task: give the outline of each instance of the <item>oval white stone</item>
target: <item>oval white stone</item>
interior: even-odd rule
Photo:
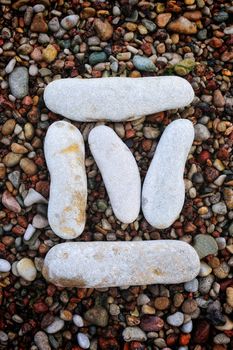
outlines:
[[[48,218],[50,226],[55,233],[62,238],[67,239],[73,239],[80,235],[84,229],[86,217],[87,184],[84,160],[84,143],[83,138],[79,130],[70,123],[63,121],[59,121],[52,124],[49,128],[46,135],[44,148],[47,165],[50,172],[51,179],[48,212]]]
[[[194,92],[189,82],[182,78],[174,76],[164,76],[162,77],[152,77],[136,78],[114,77],[98,79],[75,79],[71,78],[56,80],[52,82],[45,88],[44,95],[45,103],[49,109],[70,119],[84,122],[101,120],[120,121],[140,118],[142,116],[162,111],[183,107],[191,103],[194,97]]]
[[[142,190],[142,211],[147,221],[154,227],[161,229],[167,228],[176,220],[182,209],[185,197],[185,187],[183,177],[185,163],[194,138],[194,129],[192,124],[189,120],[181,119],[173,122],[166,128],[159,142],[145,179]]]
[[[102,242],[72,242],[59,244],[50,249],[45,258],[42,274],[48,281],[58,286],[67,287],[99,288],[106,287],[132,285],[143,285],[159,283],[173,284],[186,282],[196,277],[200,268],[200,260],[195,250],[188,244],[182,241],[168,240],[158,240],[160,241]]]
[[[111,205],[115,215],[118,219],[124,223],[130,223],[137,219],[140,208],[141,184],[138,167],[134,157],[129,149],[122,141],[112,129],[103,125],[94,128],[90,133],[88,138],[90,149],[99,168],[110,199]]]
[[[7,260],[3,259],[0,258],[0,272],[9,272],[11,268],[11,265]]]

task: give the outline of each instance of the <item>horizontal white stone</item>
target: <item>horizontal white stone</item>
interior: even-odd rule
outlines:
[[[67,239],[74,239],[82,233],[85,225],[86,216],[87,184],[84,160],[85,153],[83,137],[78,129],[70,123],[63,121],[59,121],[52,124],[49,128],[46,135],[44,147],[45,156],[51,179],[48,209],[48,221],[53,231],[62,238]]]
[[[182,241],[168,240],[159,240],[159,241],[89,242],[72,242],[59,244],[50,249],[45,258],[42,274],[50,282],[58,286],[67,287],[99,288],[117,286],[157,284],[159,283],[170,284],[183,283],[196,277],[200,268],[200,263],[199,258],[195,250],[188,244]]]
[[[194,129],[192,124],[189,120],[181,119],[173,122],[166,128],[158,144],[153,158],[145,178],[142,190],[142,211],[147,221],[154,227],[160,229],[164,229],[170,226],[178,217],[183,207],[185,196],[185,187],[183,177],[184,169],[186,160],[194,138]]]
[[[124,223],[130,223],[137,219],[140,208],[141,184],[139,171],[134,157],[129,149],[113,130],[109,127],[103,125],[96,127],[90,132],[88,141],[93,156],[99,168],[110,199],[111,205],[114,213],[117,218]]]
[[[137,119],[145,115],[176,108],[183,107],[191,103],[194,97],[194,92],[189,82],[182,78],[174,76],[164,76],[162,77],[150,77],[136,78],[114,77],[98,79],[85,79],[71,78],[56,80],[52,82],[45,88],[44,95],[45,104],[52,111],[73,120],[88,122],[101,120],[120,121]]]

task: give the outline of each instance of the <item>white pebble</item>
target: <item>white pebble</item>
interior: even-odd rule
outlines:
[[[7,260],[3,259],[0,258],[0,272],[9,272],[11,268],[11,265]]]
[[[45,330],[47,333],[52,334],[59,332],[64,326],[65,324],[64,320],[61,319],[57,317],[55,317],[55,319]]]
[[[30,188],[24,200],[24,205],[27,207],[32,205],[36,203],[42,203],[47,204],[48,202],[43,196],[32,188]]]
[[[36,228],[40,229],[44,228],[48,226],[48,220],[46,218],[39,214],[36,214],[33,218],[32,222],[32,226]]]
[[[8,63],[6,67],[5,68],[5,72],[8,74],[10,74],[13,70],[15,66],[16,62],[16,59],[14,58],[12,58]]]
[[[83,318],[79,315],[74,315],[73,317],[73,321],[76,326],[79,327],[83,327],[84,325]]]
[[[185,164],[194,136],[194,131],[192,123],[188,120],[180,119],[171,123],[165,130],[160,140],[145,178],[142,191],[142,211],[147,221],[154,227],[161,229],[169,227],[178,217],[183,207],[185,196],[185,189],[183,177]]]
[[[25,280],[30,281],[34,281],[36,277],[37,273],[34,263],[31,259],[27,258],[24,258],[18,262],[17,265],[17,270],[20,276],[24,278]]]
[[[172,326],[178,327],[182,325],[184,320],[184,314],[178,311],[178,312],[175,313],[167,317],[167,322]]]
[[[105,184],[110,200],[113,211],[118,220],[122,221],[124,223],[130,223],[136,220],[140,209],[141,184],[139,172],[135,159],[129,149],[111,128],[102,125],[96,127],[90,132],[88,142],[89,140],[89,145],[94,158],[99,168]]]
[[[30,223],[27,227],[27,228],[24,234],[24,237],[23,237],[25,241],[26,241],[30,240],[33,235],[36,231],[36,230]]]
[[[78,333],[77,336],[77,340],[80,347],[84,349],[89,349],[90,345],[90,343],[89,339],[87,335],[83,333]]]
[[[198,289],[198,281],[196,278],[192,280],[185,283],[184,286],[185,291],[190,292],[196,292]]]
[[[193,323],[191,319],[190,321],[182,325],[184,326],[181,327],[181,331],[185,333],[189,333],[191,332],[193,327]]]

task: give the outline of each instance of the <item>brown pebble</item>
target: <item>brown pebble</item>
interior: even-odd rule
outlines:
[[[1,131],[2,135],[7,136],[12,134],[14,130],[16,123],[17,122],[13,119],[9,119],[3,124],[2,129]]]
[[[0,179],[4,179],[6,174],[6,169],[4,164],[2,163],[0,163]]]
[[[102,41],[106,41],[110,39],[112,37],[113,33],[113,28],[112,26],[107,20],[103,21],[102,20],[97,18],[94,22],[94,29],[96,30],[97,34],[100,38]]]
[[[160,317],[148,315],[144,315],[141,319],[140,326],[141,329],[147,332],[155,332],[159,331],[163,328],[164,324],[164,322]]]
[[[196,300],[192,299],[187,299],[183,302],[182,307],[182,311],[187,314],[192,314],[195,310],[196,312],[196,310],[198,306]]]
[[[13,167],[19,163],[21,158],[22,158],[22,155],[21,154],[17,154],[12,152],[9,152],[3,159],[3,163],[8,167]]]
[[[163,296],[161,297],[157,297],[155,300],[154,305],[157,310],[164,310],[168,308],[170,303],[168,298],[167,297],[163,297]]]
[[[222,108],[220,107],[224,107],[225,103],[225,100],[220,90],[215,90],[213,96],[213,102],[214,106]]]
[[[172,31],[175,32],[183,34],[193,34],[197,33],[197,29],[196,24],[190,21],[186,18],[182,16],[181,17],[170,23],[169,23],[167,28]]]
[[[201,11],[197,10],[195,11],[188,11],[183,14],[184,17],[191,21],[197,21],[201,19],[202,18],[202,14]]]
[[[184,298],[183,294],[179,293],[175,294],[174,297],[173,302],[175,307],[180,307],[184,300]]]
[[[197,327],[194,333],[193,337],[194,343],[199,344],[204,344],[208,341],[210,330],[210,324],[208,321],[204,320],[200,320],[197,324]]]
[[[11,146],[11,151],[18,154],[23,154],[28,153],[28,149],[24,146],[16,143],[12,143]]]
[[[171,19],[172,15],[171,13],[161,13],[163,14],[159,14],[156,18],[156,24],[159,26],[157,27],[164,28],[166,26],[170,19]]]
[[[30,29],[32,32],[45,33],[48,31],[48,26],[46,22],[42,13],[37,13],[34,17],[31,24]]]
[[[20,165],[21,169],[25,172],[24,173],[30,176],[35,175],[37,172],[37,167],[35,163],[31,160],[27,158],[22,158],[20,161]]]
[[[233,189],[231,188],[224,188],[223,192],[224,196],[224,199],[228,209],[233,209]]]

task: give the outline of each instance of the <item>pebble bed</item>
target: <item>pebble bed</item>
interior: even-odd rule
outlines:
[[[232,92],[233,50],[232,4],[227,0],[142,1],[134,0],[104,1],[0,0],[0,239],[0,349],[61,350],[160,350],[225,350],[233,348],[233,161],[232,154],[233,140],[233,101]],[[63,289],[47,283],[41,274],[44,257],[51,247],[64,241],[52,232],[47,222],[47,204],[50,181],[43,150],[43,143],[48,126],[62,118],[46,108],[43,99],[44,87],[55,78],[98,78],[112,76],[143,77],[177,75],[189,80],[195,92],[195,98],[190,107],[154,114],[134,121],[122,123],[108,123],[131,150],[137,162],[142,180],[144,179],[158,142],[166,126],[175,119],[187,118],[195,125],[195,139],[185,167],[186,198],[182,213],[172,226],[164,230],[153,229],[141,214],[132,224],[121,224],[113,214],[100,173],[91,155],[87,141],[90,130],[99,123],[72,123],[79,128],[85,140],[88,189],[87,218],[85,230],[75,241],[94,241],[178,239],[192,244],[202,260],[199,275],[191,281],[178,285],[159,285],[98,289]]]

